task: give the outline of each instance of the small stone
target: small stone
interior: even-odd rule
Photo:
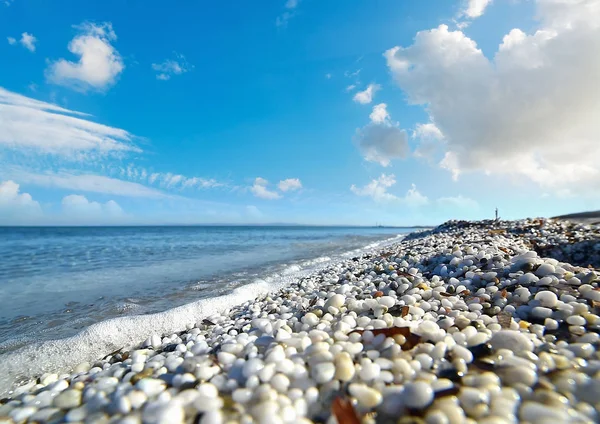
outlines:
[[[144,408],[143,415],[143,422],[146,424],[160,424],[165,423],[174,424],[178,424],[184,421],[185,414],[183,408],[178,404],[174,402],[154,402],[149,404]]]
[[[348,389],[351,396],[357,399],[358,403],[365,408],[374,408],[382,402],[382,396],[380,392],[363,384],[353,383],[355,384],[350,384]]]
[[[335,374],[336,369],[333,363],[329,362],[324,362],[322,363],[318,363],[311,368],[311,375],[314,380],[318,383],[323,384],[328,382],[332,380]]]
[[[344,305],[346,298],[344,295],[340,294],[335,294],[327,300],[323,309],[328,310],[329,307],[333,307],[337,309],[341,308]]]
[[[335,373],[335,377],[336,379],[344,382],[349,381],[354,377],[355,373],[355,367],[351,357],[347,352],[339,352],[335,357],[334,361],[336,370]]]
[[[136,387],[143,392],[149,397],[153,397],[156,396],[165,390],[167,384],[163,380],[151,378],[144,378],[136,383]]]
[[[556,294],[548,290],[545,290],[538,292],[535,297],[536,301],[537,299],[543,307],[551,308],[555,307],[558,301],[558,298]]]
[[[544,277],[555,272],[555,268],[553,265],[546,263],[542,264],[541,264],[535,272],[535,275],[539,277]]]
[[[502,330],[495,333],[490,340],[490,344],[494,350],[507,349],[516,353],[533,351],[533,343],[529,337],[519,331],[509,330]]]
[[[434,400],[434,392],[430,385],[424,382],[418,381],[417,382],[409,383],[405,385],[404,391],[402,396],[405,404],[407,407],[415,409],[422,409],[429,405]]]
[[[78,390],[72,389],[68,389],[63,391],[55,397],[53,404],[58,408],[63,409],[71,409],[80,406],[82,398],[82,392]]]
[[[569,414],[567,408],[556,408],[548,406],[548,405],[530,401],[525,401],[521,406],[519,412],[519,416],[522,421],[528,422],[533,424],[554,423],[564,423],[569,421]]]

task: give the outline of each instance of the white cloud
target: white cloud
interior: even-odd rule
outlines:
[[[257,176],[253,185],[250,189],[253,194],[257,197],[264,199],[272,200],[281,198],[281,195],[275,191],[271,191],[267,188],[268,182],[267,180]]]
[[[345,92],[348,92],[353,91],[356,87],[356,85],[354,84],[350,84],[352,85],[347,86],[345,90],[347,91]]]
[[[472,199],[459,195],[454,197],[442,197],[437,199],[437,203],[442,206],[446,207],[450,207],[454,208],[471,210],[480,208],[478,202]]]
[[[486,9],[492,2],[492,0],[468,0],[467,6],[463,13],[469,18],[474,19],[479,17],[483,15]]]
[[[11,180],[0,182],[0,224],[8,224],[12,225],[22,223],[30,219],[41,215],[42,211],[38,202],[32,199],[31,195],[27,193],[20,193],[20,185]]]
[[[392,122],[386,108],[386,104],[382,103],[375,106],[370,116],[371,122],[364,127],[357,130],[355,140],[359,149],[367,161],[376,162],[385,167],[389,165],[392,159],[405,158],[409,155],[408,136],[405,130],[400,129],[398,123]]]
[[[386,201],[397,200],[399,197],[387,192],[387,189],[396,184],[395,176],[392,174],[388,175],[382,174],[379,178],[373,180],[368,184],[361,188],[352,185],[350,188],[352,192],[359,196],[365,196],[373,198],[376,201]]]
[[[31,52],[35,52],[36,47],[35,44],[38,40],[33,35],[23,31],[20,41],[21,44]]]
[[[278,185],[279,189],[283,192],[292,191],[298,190],[302,188],[302,184],[300,180],[296,178],[292,179],[287,179],[280,181]]]
[[[36,100],[11,92],[0,87],[0,146],[20,150],[33,150],[37,152],[60,155],[64,157],[77,157],[78,154],[87,153],[106,154],[140,150],[131,143],[133,136],[124,130],[95,123],[79,117],[69,115],[86,115],[81,113],[69,110],[56,105]]]
[[[23,183],[44,187],[50,187],[82,192],[90,192],[107,194],[127,197],[150,198],[166,198],[170,196],[156,189],[152,188],[136,183],[117,179],[100,175],[88,174],[82,174],[66,171],[38,173],[12,168],[14,169],[0,170],[0,175],[9,177]]]
[[[384,102],[380,104],[376,105],[373,108],[372,112],[369,117],[370,117],[370,120],[374,123],[382,123],[388,121],[390,117],[389,113],[387,111],[387,106]]]
[[[418,191],[415,184],[411,184],[411,188],[407,192],[407,193],[402,200],[405,204],[411,207],[420,207],[425,205],[429,203],[429,199]]]
[[[284,6],[286,10],[279,16],[277,17],[276,22],[276,27],[286,27],[289,21],[295,14],[295,10],[299,4],[300,0],[287,0]]]
[[[331,73],[327,73],[326,75],[325,73],[325,77],[326,79],[330,79],[332,78],[332,74]]]
[[[129,164],[127,167],[111,168],[109,173],[112,175],[118,174],[121,178],[126,178],[135,181],[147,182],[151,185],[158,184],[162,187],[172,189],[207,189],[227,186],[225,184],[211,178],[191,177],[187,177],[183,175],[170,173],[149,173],[146,169]]]
[[[444,136],[434,123],[423,124],[419,123],[415,128],[412,135],[413,138],[419,140],[419,144],[414,152],[414,156],[432,159],[434,155],[442,145],[442,141],[444,140]]]
[[[428,198],[420,193],[413,183],[404,197],[399,197],[386,191],[397,183],[394,174],[382,174],[379,178],[373,180],[365,186],[361,188],[353,185],[350,188],[352,192],[359,196],[363,196],[370,197],[377,202],[396,202],[401,203],[409,207],[417,208],[425,205],[429,203]]]
[[[536,31],[528,34],[516,28],[507,34],[492,60],[486,58],[475,42],[459,31],[450,31],[444,24],[433,30],[418,32],[413,45],[406,48],[396,47],[386,52],[388,65],[398,83],[406,93],[410,103],[423,105],[445,137],[447,152],[441,164],[457,177],[462,172],[475,171],[525,177],[539,184],[543,188],[585,190],[600,190],[600,142],[600,86],[597,82],[600,68],[600,11],[600,0],[537,0],[537,15],[541,23]]]
[[[97,24],[85,23],[75,27],[81,32],[69,43],[68,50],[80,59],[76,62],[60,59],[51,63],[46,71],[46,75],[49,81],[59,85],[68,86],[81,91],[94,90],[103,91],[115,83],[118,76],[125,67],[121,56],[111,43],[118,39],[110,23]]]
[[[224,184],[220,183],[213,179],[208,179],[196,177],[192,177],[190,178],[185,178],[181,185],[185,188],[195,188],[193,187],[204,189],[208,188],[212,188],[224,186]]]
[[[124,216],[124,212],[117,202],[110,200],[105,203],[101,203],[93,201],[89,201],[85,196],[72,194],[64,197],[61,202],[63,213],[66,215],[76,216],[78,220],[86,219],[90,219],[94,221],[106,221],[107,219],[120,217]]]
[[[175,60],[167,59],[161,63],[157,64],[153,63],[151,68],[157,72],[156,78],[160,80],[168,80],[174,75],[180,75],[187,72],[194,67],[188,63],[184,55],[174,52]]]
[[[13,37],[7,37],[7,40],[10,45],[12,45],[16,44],[17,40]]]
[[[358,92],[354,95],[353,100],[358,103],[363,104],[367,104],[371,103],[376,93],[376,92],[380,90],[381,86],[377,84],[369,84],[367,88],[363,91]]]

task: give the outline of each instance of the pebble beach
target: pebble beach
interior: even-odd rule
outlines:
[[[145,343],[125,347],[93,362],[76,364],[67,372],[50,370],[13,389],[0,403],[0,423],[215,423],[350,423],[446,424],[451,423],[599,423],[600,419],[600,226],[557,220],[530,219],[517,221],[451,221],[431,230],[413,233],[395,244],[340,261],[275,292],[213,314],[173,334],[148,334]]]

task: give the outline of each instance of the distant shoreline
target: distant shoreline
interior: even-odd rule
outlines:
[[[283,228],[287,227],[294,228],[371,228],[394,229],[429,229],[434,228],[438,225],[414,226],[385,226],[363,225],[322,225],[300,224],[282,224],[275,223],[271,224],[147,224],[132,225],[128,224],[118,225],[32,225],[0,225],[0,228],[89,228],[139,228],[166,227],[243,227],[245,228],[252,227],[263,228],[261,227],[276,228]]]

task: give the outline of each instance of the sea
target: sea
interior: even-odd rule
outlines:
[[[363,227],[250,226],[150,226],[144,227],[0,227],[0,377],[0,392],[13,380],[55,368],[67,368],[76,362],[90,360],[128,343],[138,343],[151,335],[181,330],[200,319],[228,306],[251,299],[258,295],[284,286],[294,280],[342,259],[398,241],[414,228]]]

